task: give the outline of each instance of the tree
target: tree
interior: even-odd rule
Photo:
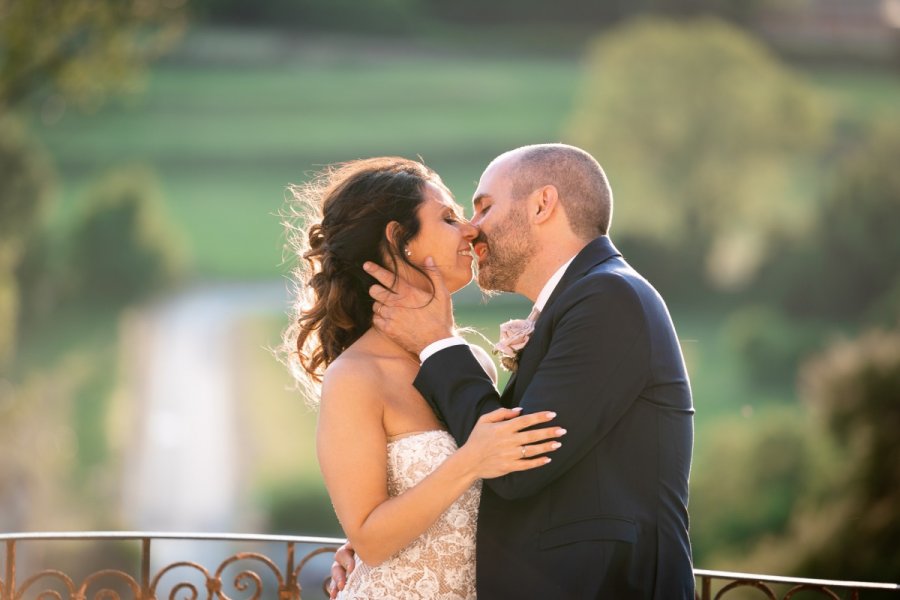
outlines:
[[[142,66],[173,43],[183,26],[183,0],[144,1],[140,0],[67,0],[63,2],[46,2],[42,0],[0,0],[0,110],[18,107],[39,93],[59,95],[84,107],[94,106],[108,94],[132,90]]]
[[[558,0],[552,3],[541,0],[497,0],[487,3],[477,0],[457,0],[453,2],[438,0],[419,0],[425,12],[445,20],[473,25],[500,24],[507,26],[511,24],[566,25],[570,32],[573,27],[595,30],[641,14],[662,14],[681,17],[702,14],[710,14],[741,22],[752,21],[771,0],[641,0],[594,2],[582,0]]]
[[[182,23],[181,0],[165,0],[160,2],[104,0],[73,0],[49,3],[42,0],[0,0],[0,366],[11,356],[20,306],[20,291],[16,274],[25,247],[37,247],[31,238],[38,233],[42,212],[49,206],[52,171],[49,162],[12,113],[36,98],[70,100],[83,107],[93,107],[109,93],[131,89],[144,64],[172,42]]]
[[[14,349],[19,308],[19,296],[15,273],[15,269],[21,258],[26,242],[36,229],[50,198],[54,176],[48,160],[27,134],[21,123],[12,117],[0,115],[0,368],[11,356]]]
[[[836,343],[806,365],[801,376],[801,396],[810,406],[821,414],[837,442],[850,459],[840,494],[832,498],[832,503],[841,507],[839,521],[823,524],[831,533],[831,539],[821,546],[809,549],[798,570],[815,575],[849,579],[900,580],[900,556],[895,542],[900,538],[900,520],[897,509],[900,504],[900,416],[900,329],[873,330],[856,339]],[[826,508],[818,507],[817,513],[828,512]]]
[[[71,428],[65,421],[74,387],[61,382],[69,377],[59,365],[50,373],[10,373],[22,303],[23,281],[40,279],[22,271],[34,267],[27,257],[33,248],[45,252],[49,241],[43,238],[43,216],[51,201],[52,168],[15,114],[47,101],[91,110],[110,94],[132,90],[145,64],[173,41],[183,21],[182,0],[68,0],[59,3],[40,0],[0,0],[0,441],[0,519],[7,530],[37,526],[30,514],[57,515],[72,509],[76,489],[60,493],[56,487],[71,470],[72,444],[60,439],[61,434],[71,441]],[[33,443],[39,438],[58,440],[52,452]]]
[[[828,175],[808,227],[801,235],[786,235],[777,244],[780,253],[765,264],[753,288],[761,300],[778,302],[792,319],[809,318],[852,324],[856,326],[891,325],[900,314],[900,272],[897,268],[900,244],[895,225],[900,214],[900,174],[895,165],[900,148],[900,123],[874,123],[856,140],[844,143],[843,151],[826,165]]]
[[[791,169],[797,166],[796,158],[817,150],[829,123],[828,113],[812,89],[782,65],[759,42],[735,27],[714,19],[674,22],[646,18],[633,21],[598,39],[588,51],[585,80],[569,128],[571,140],[593,152],[607,170],[617,196],[625,199],[616,207],[615,232],[648,240],[700,260],[709,280],[721,287],[736,287],[748,281],[763,256],[766,238],[771,231],[790,226],[799,206],[790,200]]]
[[[265,2],[248,2],[244,0],[194,0],[191,4],[193,11],[201,18],[214,22],[245,26],[289,27],[295,30],[319,30],[376,32],[397,34],[412,31],[420,21],[421,12],[418,0],[370,0],[363,2],[352,0],[269,0]]]
[[[698,447],[702,445],[716,450],[699,453],[692,468],[690,508],[691,516],[691,537],[696,564],[713,565],[705,568],[734,568],[734,562],[762,538],[784,534],[802,491],[814,488],[821,471],[816,455],[816,440],[798,424],[799,419],[793,408],[783,407],[765,407],[749,412],[743,417],[717,421],[715,428],[705,432],[697,441]]]
[[[817,224],[810,241],[820,262],[819,277],[806,292],[816,290],[816,301],[829,315],[851,317],[865,311],[899,284],[900,237],[896,228],[900,215],[900,173],[896,164],[900,151],[900,124],[881,125],[873,128],[864,142],[843,156],[833,170],[834,175],[817,217]]]
[[[164,212],[164,201],[159,183],[148,170],[137,168],[129,168],[110,173],[88,192],[83,203],[84,216],[73,234],[69,270],[80,278],[75,284],[82,297],[93,302],[124,303],[135,300],[155,290],[169,286],[178,280],[185,270],[185,257],[183,242]]]

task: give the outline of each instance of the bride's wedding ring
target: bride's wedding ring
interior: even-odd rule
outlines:
[[[521,446],[520,448],[521,452],[521,458],[525,458],[526,456],[526,450],[525,446]]]

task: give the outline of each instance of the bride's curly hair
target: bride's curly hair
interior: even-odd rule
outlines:
[[[425,184],[429,182],[444,187],[438,175],[422,163],[398,157],[380,157],[342,163],[326,168],[305,185],[291,185],[288,211],[283,222],[287,232],[287,244],[297,264],[293,272],[295,292],[290,324],[283,334],[283,352],[288,366],[312,403],[318,399],[318,390],[326,367],[371,327],[373,301],[367,290],[377,281],[362,269],[363,262],[372,261],[384,265],[396,274],[399,260],[422,273],[419,268],[411,263],[403,249],[421,230],[417,212],[424,199]],[[396,222],[389,237],[386,233],[388,224]]]

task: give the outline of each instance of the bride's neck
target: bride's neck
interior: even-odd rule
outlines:
[[[374,327],[371,327],[363,336],[369,338],[372,345],[372,349],[376,350],[381,354],[398,358],[409,359],[419,364],[419,358],[416,354],[411,353]]]

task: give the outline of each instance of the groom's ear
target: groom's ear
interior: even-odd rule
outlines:
[[[543,223],[549,220],[557,210],[559,205],[558,191],[556,187],[552,185],[545,185],[533,192],[533,199],[532,212],[535,224]]]

